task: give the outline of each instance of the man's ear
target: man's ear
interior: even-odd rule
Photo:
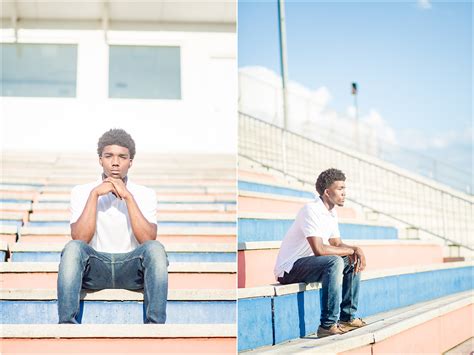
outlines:
[[[133,163],[132,159],[130,159],[129,164],[129,169],[132,165],[132,161]]]
[[[103,167],[102,159],[100,155],[99,158],[99,164]]]

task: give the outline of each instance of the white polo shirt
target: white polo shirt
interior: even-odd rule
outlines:
[[[295,220],[283,239],[274,269],[274,273],[276,280],[284,275],[284,272],[289,272],[292,268],[294,263],[300,258],[314,255],[314,254],[306,237],[321,237],[324,244],[329,245],[329,238],[339,238],[340,236],[338,225],[337,213],[335,208],[329,211],[319,196],[317,199],[304,205],[298,213]]]
[[[127,206],[125,201],[116,197],[111,193],[98,197],[96,229],[95,233],[89,244],[94,249],[101,252],[116,253],[122,253],[129,252],[135,249],[139,244],[133,233],[128,212]],[[127,189],[133,196],[140,210],[145,218],[151,223],[157,224],[157,201],[156,194],[153,190],[141,185],[135,184],[128,179],[126,185]],[[76,186],[71,190],[70,211],[71,213],[70,224],[75,223],[79,218],[83,211],[90,193],[94,188],[102,183],[101,178],[95,182]]]

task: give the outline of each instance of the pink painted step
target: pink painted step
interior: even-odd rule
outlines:
[[[474,307],[472,304],[456,310],[433,319],[390,337],[374,344],[355,349],[348,351],[337,353],[341,355],[380,354],[441,354],[473,336],[473,321]]]
[[[276,213],[296,214],[303,206],[307,202],[301,201],[293,201],[282,197],[281,199],[260,197],[244,196],[239,195],[238,200],[238,205],[239,213],[265,213],[267,214]],[[338,218],[344,218],[353,219],[357,218],[357,214],[352,208],[342,207],[337,207]]]
[[[347,244],[361,246],[364,251],[367,261],[366,271],[373,270],[438,263],[443,263],[443,253],[441,245],[415,241],[354,241],[346,240]],[[274,247],[270,249],[242,250],[238,251],[238,288],[261,286],[277,282],[273,275],[273,269],[278,253],[278,248]]]
[[[37,354],[39,349],[47,349],[49,354],[70,354],[72,348],[75,353],[85,354],[96,353],[107,354],[128,353],[132,354],[145,353],[143,354],[176,353],[180,354],[187,353],[213,353],[222,354],[227,353],[234,354],[236,347],[236,338],[226,338],[166,339],[74,339],[63,338],[65,339],[2,339],[2,354]]]
[[[11,245],[15,243],[16,241],[17,236],[14,234],[0,234],[0,239],[1,241],[5,241],[8,245]]]
[[[210,236],[202,235],[158,235],[157,240],[167,243],[186,243],[190,242],[195,243],[235,243],[236,239],[236,235],[208,235]],[[71,240],[71,237],[66,235],[25,235],[20,237],[19,241],[23,243],[52,243],[67,242]],[[2,239],[10,243],[14,243],[13,235],[8,238]]]
[[[50,354],[68,354],[72,353],[85,354],[108,354],[127,353],[134,354],[143,353],[152,354],[175,353],[236,353],[236,326],[229,324],[175,324],[153,325],[130,325],[116,324],[112,327],[100,324],[88,325],[59,325],[55,324],[35,325],[23,325],[4,325],[0,331],[2,354],[36,354],[40,351]]]
[[[190,262],[186,268],[181,267],[179,268],[172,264],[169,268],[169,289],[235,289],[237,277],[235,271],[235,264],[225,263],[209,263],[197,265]],[[13,271],[9,269],[2,268],[0,275],[0,287],[3,289],[29,289],[33,288],[44,289],[56,289],[57,281],[57,266],[53,269],[47,267],[43,268],[37,266],[31,268],[27,267],[28,271]],[[19,266],[26,263],[3,263],[6,264],[15,264]],[[188,263],[182,263],[183,266]],[[7,267],[10,265],[3,265]]]
[[[270,172],[267,173],[259,172],[244,170],[239,170],[238,175],[239,180],[252,181],[258,181],[262,183],[268,183],[270,184],[281,183],[281,179],[279,179],[271,174]]]

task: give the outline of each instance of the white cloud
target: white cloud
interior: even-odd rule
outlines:
[[[402,146],[416,150],[421,150],[444,149],[456,144],[471,144],[473,131],[471,127],[466,127],[463,129],[445,131],[434,136],[427,136],[424,132],[412,130],[404,130],[399,133],[400,143]]]
[[[379,112],[374,109],[370,109],[368,114],[362,117],[361,120],[363,122],[373,129],[378,140],[384,142],[391,144],[398,144],[398,141],[395,130],[387,123]]]
[[[453,161],[458,158],[464,161],[469,161],[472,148],[473,132],[471,126],[455,128],[443,131],[434,135],[428,135],[426,131],[410,129],[395,130],[375,108],[359,113],[359,129],[357,135],[361,136],[359,146],[370,154],[376,154],[381,145],[388,144],[413,151],[417,151],[444,161]],[[328,88],[323,86],[315,90],[311,90],[296,82],[290,82],[289,86],[290,128],[317,140],[329,139],[331,143],[345,145],[351,149],[354,145],[354,138],[356,130],[355,119],[355,106],[348,106],[344,112],[337,112],[331,105],[332,94]],[[283,120],[281,94],[279,95],[281,88],[281,77],[269,69],[258,67],[246,67],[239,70],[241,75],[240,80],[241,89],[240,106],[245,112],[278,125],[282,125]],[[458,153],[447,153],[455,151],[460,146],[464,147]],[[441,158],[440,152],[446,152]]]
[[[328,88],[324,86],[323,86],[314,91],[311,92],[311,98],[314,103],[323,107],[327,106],[329,102],[332,98],[332,96]]]
[[[418,0],[418,6],[422,9],[431,9],[432,7],[431,1],[429,0]]]

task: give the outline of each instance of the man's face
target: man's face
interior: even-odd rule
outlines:
[[[343,181],[334,181],[329,187],[329,188],[325,190],[326,195],[333,204],[341,207],[344,205],[345,199],[345,182]]]
[[[103,173],[108,177],[118,178],[123,179],[127,175],[128,171],[132,164],[128,148],[123,147],[116,145],[110,145],[104,147],[101,157],[99,159],[100,164],[103,168]]]

